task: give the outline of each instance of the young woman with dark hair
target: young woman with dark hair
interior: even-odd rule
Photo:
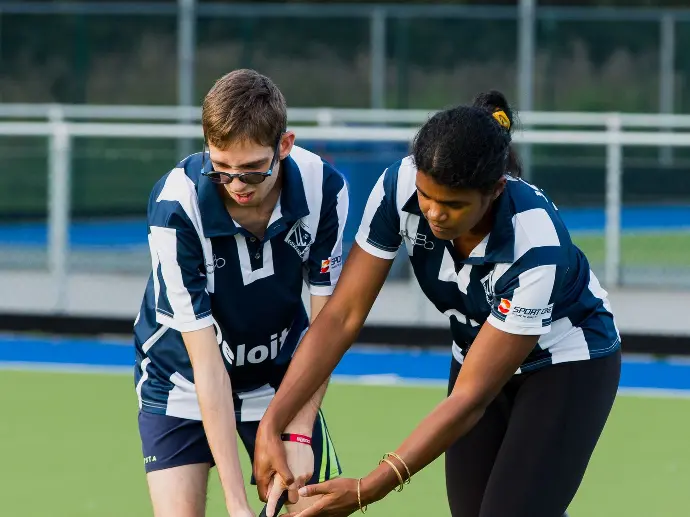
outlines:
[[[261,422],[256,444],[255,471],[261,496],[271,509],[277,496],[286,486],[291,497],[320,495],[321,499],[299,516],[346,516],[384,497],[394,489],[401,490],[416,473],[445,452],[447,495],[453,517],[558,517],[564,514],[578,489],[613,404],[620,376],[620,338],[609,301],[583,253],[574,245],[555,205],[536,187],[520,179],[520,165],[510,143],[515,117],[503,94],[493,91],[480,95],[471,106],[460,106],[434,114],[415,136],[412,155],[388,167],[372,191],[356,239],[335,292],[301,342],[282,384]],[[339,479],[299,488],[287,465],[279,434],[333,370],[359,333],[403,242],[421,289],[438,310],[449,317],[453,340],[448,395],[394,452],[386,453],[378,467],[361,479]]]

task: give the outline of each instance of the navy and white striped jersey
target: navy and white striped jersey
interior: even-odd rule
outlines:
[[[148,206],[148,237],[152,261],[152,270],[134,327],[136,359],[135,380],[140,407],[143,411],[200,420],[193,373],[181,332],[197,330],[213,325],[226,367],[230,373],[238,421],[255,421],[261,418],[280,383],[298,344],[308,327],[309,321],[302,299],[302,289],[305,281],[312,295],[330,295],[338,279],[342,263],[342,238],[348,210],[348,189],[344,177],[318,156],[294,145],[291,154],[281,162],[282,190],[263,239],[259,239],[234,222],[225,207],[216,185],[201,173],[201,154],[191,155],[158,181],[151,194]]]
[[[510,178],[495,205],[495,222],[491,233],[463,260],[457,256],[451,241],[436,239],[419,207],[415,185],[416,169],[410,156],[386,168],[371,192],[356,239],[359,246],[376,257],[393,259],[403,241],[415,275],[422,290],[439,311],[449,317],[453,341],[453,355],[461,363],[484,321],[508,333],[540,336],[538,344],[516,373],[535,369],[551,364],[588,359],[612,353],[620,347],[620,338],[606,293],[593,273],[585,256],[573,243],[556,207],[541,190],[521,180]]]

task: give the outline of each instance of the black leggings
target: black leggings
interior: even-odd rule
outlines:
[[[452,517],[559,517],[564,514],[578,489],[594,449],[603,429],[615,399],[620,375],[621,356],[618,352],[602,358],[554,365],[537,371],[514,376],[488,408],[476,426],[448,449],[445,456],[447,493]],[[453,360],[449,380],[449,393],[460,370],[460,364]]]

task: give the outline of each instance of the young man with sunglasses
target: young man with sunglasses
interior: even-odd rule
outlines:
[[[203,152],[188,157],[155,184],[148,203],[148,235],[153,267],[134,328],[136,357],[135,380],[140,409],[138,419],[148,485],[155,516],[195,517],[204,515],[209,469],[217,466],[227,508],[232,517],[254,516],[247,500],[239,458],[236,432],[252,459],[258,424],[279,386],[302,336],[330,296],[340,274],[343,232],[348,210],[348,189],[343,177],[315,154],[294,145],[295,135],[286,129],[287,109],[283,95],[270,79],[251,70],[236,70],[219,79],[204,99],[202,119],[205,140]],[[283,437],[289,461],[304,484],[316,483],[340,475],[341,468],[319,407],[326,389],[326,382],[288,427]],[[301,298],[305,280],[310,288],[310,319]],[[314,501],[301,500],[289,510],[300,511]]]

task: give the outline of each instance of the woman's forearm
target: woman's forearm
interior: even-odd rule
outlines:
[[[412,474],[422,469],[437,458],[457,440],[471,430],[482,417],[487,407],[508,381],[537,342],[538,336],[511,335],[485,324],[480,331],[463,363],[462,370],[456,381],[451,395],[437,406],[416,428],[395,452],[402,458]],[[398,483],[398,478],[389,465],[384,463],[369,475],[363,485],[368,491],[367,496],[378,501]],[[391,458],[403,476],[408,477],[404,467],[396,458]]]
[[[413,475],[431,463],[442,454],[460,437],[466,433],[477,423],[484,413],[485,406],[461,394],[453,394],[438,405],[415,429],[395,452],[404,460],[405,466],[394,457],[386,458],[394,463],[403,478],[407,480],[408,474],[405,465]],[[399,485],[399,478],[391,466],[384,462],[368,475],[362,482],[362,488],[367,503],[379,500],[392,490]]]
[[[280,388],[272,401],[264,418],[273,427],[281,431],[287,426],[329,377],[345,353],[355,340],[361,326],[359,318],[339,311],[336,305],[328,304],[321,312],[300,344],[282,381]]]

